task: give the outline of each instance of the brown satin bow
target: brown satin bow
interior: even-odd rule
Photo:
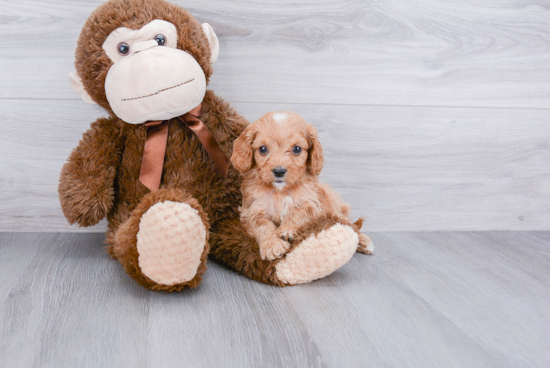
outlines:
[[[147,134],[141,166],[139,181],[152,191],[158,191],[160,184],[167,140],[168,134],[168,121],[154,121],[145,123],[147,127]],[[226,177],[229,169],[230,161],[222,150],[207,126],[199,119],[202,109],[200,105],[195,108],[181,117],[178,118],[187,125],[196,135],[224,177]]]

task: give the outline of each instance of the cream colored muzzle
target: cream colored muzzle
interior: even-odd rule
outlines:
[[[155,40],[137,42],[132,45],[133,54],[128,56],[117,62],[110,69],[105,80],[105,90],[107,99],[114,113],[125,122],[132,124],[139,124],[153,120],[167,120],[185,114],[200,104],[204,98],[206,90],[206,81],[204,73],[197,61],[190,54],[175,48],[159,46]]]

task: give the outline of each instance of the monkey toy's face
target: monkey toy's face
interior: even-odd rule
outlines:
[[[177,49],[177,36],[176,27],[171,23],[161,20],[154,20],[137,31],[122,27],[117,29],[111,33],[103,45],[104,51],[114,64],[109,70],[105,83],[106,96],[112,109],[117,116],[128,123],[137,124],[150,120],[164,120],[184,114],[200,104],[204,97],[206,89],[206,81],[204,73],[195,59],[189,54],[184,51]]]
[[[120,26],[107,33],[105,27],[95,30],[85,26],[79,41],[76,64],[80,77],[72,76],[73,87],[81,93],[86,100],[96,102],[110,110],[122,120],[131,124],[139,124],[147,121],[166,120],[183,115],[199,105],[203,100],[206,90],[207,80],[211,71],[210,65],[218,58],[218,40],[211,27],[206,23],[201,26],[186,12],[178,6],[176,14],[180,29],[158,8],[166,7],[166,13],[174,16],[174,5],[161,1],[128,1],[124,2],[115,0],[105,4],[112,6],[126,6],[126,12],[117,12],[120,16]],[[161,19],[148,19],[143,16],[128,18],[126,14],[140,14],[130,9],[135,6],[142,8],[144,14],[148,13],[144,7],[151,6]],[[104,87],[104,91],[97,91],[97,86]],[[210,51],[206,58],[205,48]],[[115,22],[109,19],[110,27]],[[89,22],[96,27],[98,22]],[[103,14],[95,12],[96,17]],[[182,36],[188,39],[179,40]],[[98,36],[102,31],[103,37]]]

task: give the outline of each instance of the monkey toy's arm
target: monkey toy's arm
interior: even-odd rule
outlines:
[[[122,125],[119,119],[115,117],[99,118],[83,136],[79,144],[72,152],[62,169],[58,190],[61,206],[65,216],[70,224],[78,223],[79,226],[91,226],[96,224],[105,217],[112,206],[114,197],[114,182],[120,163],[123,146],[122,131]]]

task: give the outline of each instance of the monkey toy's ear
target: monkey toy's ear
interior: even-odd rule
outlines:
[[[210,63],[214,63],[217,59],[219,54],[219,42],[217,37],[211,26],[207,23],[203,23],[202,26],[203,30],[205,34],[208,39],[210,45],[211,53]]]
[[[85,90],[83,86],[82,82],[80,78],[76,73],[72,72],[67,76],[69,76],[69,80],[72,88],[76,92],[81,95],[82,100],[90,104],[96,104]]]

